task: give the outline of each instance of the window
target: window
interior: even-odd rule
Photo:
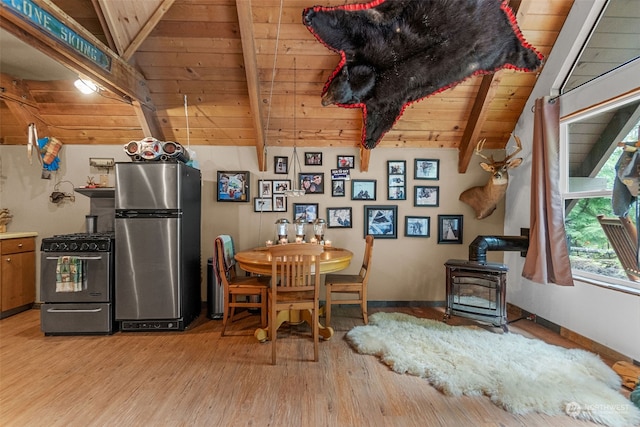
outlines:
[[[561,160],[566,173],[563,185],[565,205],[565,223],[571,264],[575,275],[628,286],[640,289],[640,283],[630,281],[598,219],[598,215],[615,218],[622,215],[619,208],[614,211],[612,204],[614,198],[620,204],[620,197],[613,195],[616,165],[624,152],[617,144],[622,141],[632,145],[638,141],[640,129],[640,95],[633,99],[594,108],[585,113],[576,115],[561,123],[561,135],[563,139]],[[632,222],[637,224],[637,202],[626,203],[622,203]]]
[[[636,42],[639,31],[637,24],[640,12],[636,5],[624,0],[605,0],[600,11],[593,8],[593,25],[575,60],[563,82],[559,83],[561,98],[561,186],[565,203],[565,221],[570,257],[574,276],[606,283],[640,289],[640,282],[630,280],[617,256],[598,219],[598,214],[615,219],[621,208],[613,209],[612,202],[621,200],[619,196],[613,196],[616,165],[623,152],[618,142],[637,142],[640,123],[640,81],[637,76],[640,71],[640,46]],[[625,200],[629,219],[638,225],[637,203],[629,203]]]

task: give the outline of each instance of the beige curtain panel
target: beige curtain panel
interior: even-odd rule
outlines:
[[[564,206],[559,187],[560,179],[559,146],[559,98],[542,97],[536,100],[535,107],[533,139],[531,185],[530,242],[523,270],[522,276],[532,281],[543,284],[554,283],[558,285],[573,286],[564,222]]]

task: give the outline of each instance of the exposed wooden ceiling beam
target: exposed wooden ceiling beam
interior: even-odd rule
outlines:
[[[4,3],[0,4],[0,26],[21,40],[46,54],[80,75],[85,76],[101,86],[119,96],[126,102],[131,103],[138,117],[142,119],[140,124],[145,136],[151,136],[164,141],[164,135],[158,119],[155,114],[155,107],[151,99],[149,90],[144,77],[85,29],[49,0],[34,0],[37,6],[48,16],[44,18],[40,18],[34,14],[33,19],[56,20],[60,22],[79,37],[90,43],[104,55],[109,61],[110,65],[108,69],[90,60],[52,35],[38,28],[34,23],[12,10]]]
[[[93,0],[97,1],[101,13],[104,17],[110,33],[114,40],[117,51],[122,59],[128,61],[151,32],[169,9],[175,0],[146,0],[142,2],[116,2],[105,0]]]
[[[258,163],[258,167],[260,171],[266,171],[267,166],[265,144],[265,134],[262,119],[262,110],[260,100],[260,88],[255,45],[254,44],[254,29],[253,24],[251,0],[236,0],[236,4],[243,51],[243,56],[250,104],[256,137],[256,148]]]
[[[470,116],[464,131],[462,139],[459,146],[458,169],[458,173],[465,173],[467,169],[476,146],[484,123],[488,113],[488,109],[496,94],[498,85],[500,81],[500,77],[502,73],[499,71],[495,73],[482,76],[481,84],[473,104]],[[515,15],[517,14],[523,0],[510,0],[509,5]]]
[[[93,7],[95,11],[101,27],[105,35],[106,40],[108,44],[109,48],[117,52],[117,47],[114,39],[101,7],[99,4],[99,0],[91,0]]]
[[[458,169],[458,173],[465,173],[470,162],[472,155],[477,144],[482,127],[488,113],[488,106],[495,96],[497,88],[500,82],[500,78],[501,70],[493,74],[483,76],[478,92],[474,101],[470,115],[465,128],[459,148]]]
[[[360,171],[363,172],[367,172],[368,170],[371,152],[371,151],[372,150],[364,148],[361,144],[360,147]]]
[[[34,123],[38,130],[38,135],[43,136],[50,135],[48,126],[44,120],[40,117],[38,104],[32,96],[27,85],[22,81],[5,74],[0,74],[0,99],[4,100],[7,106],[20,125],[24,126],[25,136],[27,135],[27,129],[30,123]]]

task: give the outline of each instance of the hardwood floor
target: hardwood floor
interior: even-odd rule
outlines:
[[[278,338],[278,366],[270,366],[270,344],[259,344],[251,335],[220,337],[221,321],[212,321],[203,315],[184,332],[120,332],[110,336],[63,336],[45,337],[40,330],[39,310],[30,310],[0,321],[0,425],[5,426],[297,426],[528,426],[596,426],[564,416],[553,417],[540,414],[515,416],[495,406],[485,397],[448,397],[433,388],[423,379],[394,373],[374,357],[359,355],[350,348],[343,337],[350,328],[362,323],[355,308],[336,308],[331,319],[336,332],[331,340],[320,343],[320,362],[313,363],[313,341],[293,336],[299,333],[296,326],[283,328]],[[521,320],[510,325],[510,331],[540,338],[550,343],[572,347],[576,345],[530,321]],[[388,308],[384,311],[401,311],[421,317],[441,319],[443,311],[438,308]],[[253,316],[230,327],[258,325],[259,316]],[[451,324],[467,324],[473,321],[453,318]]]

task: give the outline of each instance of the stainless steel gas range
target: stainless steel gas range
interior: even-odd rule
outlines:
[[[43,303],[41,307],[41,328],[45,335],[61,335],[110,334],[117,330],[114,314],[114,233],[93,233],[91,234],[77,234],[59,235],[43,239],[41,247],[41,270],[40,293]]]

